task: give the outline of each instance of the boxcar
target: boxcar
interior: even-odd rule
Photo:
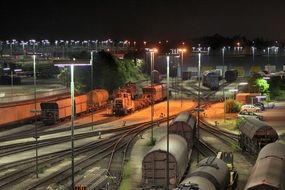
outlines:
[[[246,150],[252,153],[257,154],[260,150],[263,147],[269,143],[275,142],[278,138],[278,135],[276,131],[270,126],[264,122],[254,117],[247,116],[243,116],[239,127],[240,133],[240,140],[239,138],[240,147],[244,150]]]
[[[53,124],[60,120],[64,119],[71,116],[71,101],[70,96],[69,98],[61,99],[53,101],[44,102],[40,104],[42,112],[41,113],[41,118],[44,124],[48,125]],[[106,90],[98,89],[96,89],[84,95],[76,96],[75,99],[75,113],[78,114],[83,113],[89,111],[98,109],[107,105],[108,99],[109,98],[108,93]]]
[[[190,176],[181,182],[177,189],[181,190],[188,189],[210,190],[226,190],[229,182],[229,171],[227,166],[225,162],[215,157],[209,157],[204,159],[198,164],[198,168],[191,173]]]
[[[157,143],[144,157],[142,163],[142,186],[145,188],[150,188],[152,187],[165,189],[166,178],[166,167],[167,145],[166,147],[167,139],[164,135]],[[170,189],[174,188],[181,179],[185,172],[188,165],[188,161],[189,153],[187,143],[183,137],[176,135],[171,134],[169,137],[169,171],[170,179],[169,183],[170,185]]]
[[[277,142],[275,143],[271,143],[262,148],[259,154],[255,164],[251,171],[251,173],[249,177],[246,185],[245,190],[257,190],[261,189],[266,190],[285,190],[285,177],[284,173],[285,169],[285,145]]]
[[[182,112],[171,122],[169,131],[170,133],[179,135],[184,137],[188,144],[188,148],[192,148],[194,136],[195,135],[196,123],[196,117],[194,116],[189,112]]]
[[[150,99],[151,101],[151,99],[155,102],[159,102],[165,99],[166,99],[167,94],[166,89],[166,85],[162,83],[160,84],[156,84],[144,87],[143,88],[143,95],[144,97]]]

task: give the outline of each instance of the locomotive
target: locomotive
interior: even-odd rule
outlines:
[[[152,103],[160,102],[161,101],[166,99],[166,85],[161,83],[162,84],[155,84],[148,86],[143,87],[142,92],[143,90],[143,94],[139,96],[134,96],[134,94],[126,89],[126,88],[121,89],[117,91],[116,96],[113,101],[113,113],[116,115],[125,115],[148,106]]]

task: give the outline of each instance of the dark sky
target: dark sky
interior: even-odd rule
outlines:
[[[0,11],[1,15],[0,30],[0,39],[27,39],[34,38],[41,39],[45,38],[52,39],[105,39],[110,38],[114,39],[159,40],[185,40],[207,35],[211,35],[218,33],[223,35],[230,36],[237,34],[245,35],[250,38],[257,37],[263,37],[266,39],[274,39],[281,40],[285,39],[285,0],[186,0],[97,0],[89,1],[83,0],[71,1],[56,0],[37,1],[25,0],[20,1],[12,0],[0,0]]]

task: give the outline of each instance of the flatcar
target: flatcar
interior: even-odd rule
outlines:
[[[208,157],[199,162],[198,167],[197,169],[192,172],[189,176],[180,183],[177,189],[180,190],[188,189],[211,190],[226,190],[228,186],[229,182],[229,171],[226,163],[222,160],[218,158],[214,157]]]
[[[188,148],[192,148],[193,144],[193,140],[195,135],[196,124],[197,120],[195,116],[192,113],[188,112],[182,112],[174,118],[170,124],[169,132],[172,134],[176,134],[181,136],[184,137],[188,144]]]
[[[43,102],[40,104],[41,110],[41,118],[44,124],[48,125],[55,124],[56,122],[64,119],[71,116],[71,101],[70,96],[69,98],[61,99],[53,101]],[[96,89],[84,95],[76,96],[75,99],[75,113],[78,114],[90,111],[97,110],[103,107],[107,106],[109,95],[107,91],[102,89]]]
[[[278,139],[278,135],[276,131],[269,125],[262,121],[254,117],[246,116],[242,116],[239,126],[240,134],[239,142],[241,149],[256,154],[260,151],[261,148],[270,143],[274,142]]]
[[[261,190],[259,189],[268,190],[285,190],[285,177],[284,173],[285,169],[285,145],[278,142],[274,142],[276,143],[272,143],[268,144],[264,147],[260,151],[255,164],[251,171],[249,178],[245,187],[245,190]]]
[[[202,80],[202,85],[206,87],[210,88],[210,90],[218,90],[219,88],[219,83],[220,77],[219,73],[212,71],[205,71],[204,73],[203,71]]]
[[[151,188],[160,188],[165,189],[166,178],[167,163],[166,165],[167,148],[166,143],[167,145],[167,139],[164,135],[157,143],[144,157],[142,163],[142,187],[146,189]],[[169,185],[171,189],[175,188],[183,176],[188,166],[190,154],[193,152],[188,150],[188,146],[186,140],[182,137],[178,135],[170,134],[169,137],[169,174],[170,178]]]
[[[232,70],[227,70],[225,73],[225,80],[229,83],[236,81],[238,77],[238,71],[235,69],[230,69]]]

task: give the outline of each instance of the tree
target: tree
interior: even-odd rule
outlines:
[[[240,111],[241,105],[238,101],[231,99],[227,99],[226,102],[226,106],[225,104],[226,108],[226,113],[238,113]]]
[[[111,93],[115,89],[124,86],[127,82],[132,81],[134,82],[142,78],[142,75],[140,70],[141,68],[135,64],[134,60],[127,59],[119,60],[109,53],[104,51],[100,51],[94,55],[93,70],[93,88],[95,89],[102,88],[107,90]],[[89,65],[85,67],[81,67],[74,70],[75,80],[75,88],[78,93],[83,93],[91,90],[91,69]],[[64,84],[68,84],[70,75],[69,70],[63,70],[59,77],[59,78]],[[85,59],[88,58],[88,54],[84,53],[79,54],[81,55],[75,55],[73,56],[79,58],[77,59],[82,59],[81,54]]]
[[[259,79],[261,79],[261,75],[257,73],[253,73],[252,75],[248,80],[247,90],[246,91],[250,93],[258,93],[260,89],[259,88],[257,85],[257,82],[255,82]]]
[[[257,79],[256,81],[256,85],[257,85],[261,94],[267,94],[270,86],[265,79]]]

